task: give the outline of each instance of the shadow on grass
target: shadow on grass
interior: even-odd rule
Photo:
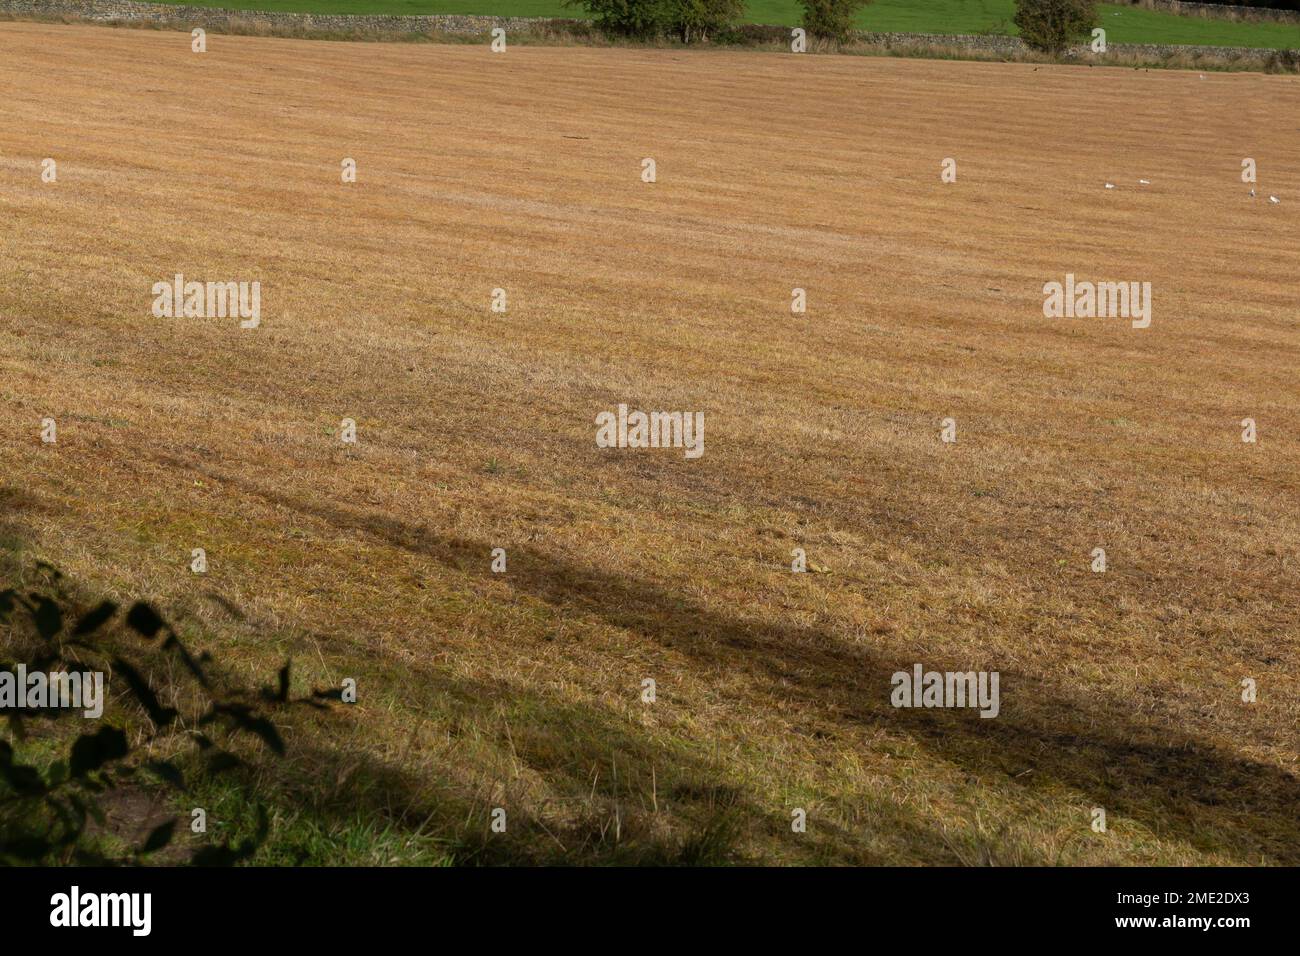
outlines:
[[[715,865],[751,862],[744,847],[748,838],[779,839],[788,847],[786,863],[887,863],[853,850],[856,841],[823,819],[797,839],[790,839],[790,807],[760,807],[711,760],[689,749],[660,743],[644,728],[605,709],[570,703],[508,683],[457,679],[433,668],[417,667],[401,679],[419,683],[422,702],[435,701],[437,724],[454,728],[452,741],[420,761],[380,760],[362,742],[339,736],[292,747],[289,759],[257,770],[258,797],[280,808],[282,824],[261,862],[283,865],[385,863],[385,843],[393,843],[393,859],[417,864],[478,865],[530,864]],[[892,807],[879,824],[925,859],[958,861],[942,837],[901,807]],[[455,752],[461,735],[480,738],[512,765],[495,774],[459,766]],[[507,809],[507,832],[493,833],[491,813],[497,806]],[[238,793],[231,792],[219,816],[238,816]],[[523,792],[537,778],[545,782],[545,799]],[[345,847],[355,841],[361,852],[349,857]]]
[[[721,614],[678,595],[518,545],[512,547],[509,576],[486,573],[487,543],[455,538],[382,514],[311,502],[213,474],[253,495],[341,528],[363,533],[500,588],[642,635],[720,672],[745,673],[775,702],[791,700],[844,721],[909,734],[925,750],[990,786],[1034,801],[1035,791],[1062,784],[1078,792],[1081,800],[1138,821],[1156,832],[1248,862],[1300,863],[1295,807],[1300,804],[1300,780],[1276,767],[1240,757],[1070,689],[1003,670],[1001,716],[986,721],[971,711],[894,709],[887,704],[891,674],[912,666],[842,642],[830,633]],[[384,821],[401,830],[430,834],[430,846],[442,845],[444,862],[490,864],[512,862],[740,862],[745,832],[789,833],[789,807],[757,807],[711,761],[688,750],[670,750],[633,722],[603,709],[581,706],[509,685],[457,680],[434,668],[420,667],[420,682],[453,721],[472,726],[491,708],[511,716],[509,748],[522,767],[535,772],[571,811],[541,818],[512,813],[508,841],[490,831],[490,800],[452,772],[435,781],[420,779],[365,752],[307,746],[262,786],[277,790],[285,813],[305,812],[334,834],[359,821]],[[924,859],[953,861],[955,854],[942,835],[900,806],[883,812],[892,837],[905,840]],[[825,827],[805,840],[787,841],[792,861],[871,863]],[[660,826],[658,804],[672,804],[677,826]],[[317,863],[325,849],[306,838],[300,852]],[[927,660],[928,668],[962,670],[964,663]],[[347,776],[354,781],[350,789],[319,784]],[[14,533],[12,513],[0,519],[0,532]],[[22,507],[11,491],[5,503]]]
[[[1248,862],[1300,863],[1300,849],[1295,808],[1300,805],[1300,780],[1277,767],[1244,758],[1095,699],[1077,689],[1050,684],[1031,676],[1002,671],[1002,713],[994,720],[981,719],[975,711],[894,709],[888,703],[891,674],[912,668],[913,661],[889,661],[867,649],[845,645],[832,634],[725,615],[651,585],[624,579],[523,546],[511,547],[509,575],[498,577],[486,573],[489,543],[448,537],[379,512],[364,512],[268,492],[235,480],[246,492],[344,529],[372,535],[395,547],[432,558],[457,571],[540,600],[568,614],[583,613],[645,637],[722,671],[746,673],[765,680],[773,700],[794,698],[823,713],[838,713],[841,719],[910,734],[926,750],[987,784],[1028,797],[1054,783],[1077,790],[1081,801],[1106,807],[1110,814],[1131,817],[1157,833]],[[606,725],[608,740],[635,753],[645,745]],[[930,669],[965,670],[964,662],[926,661]],[[683,766],[680,773],[707,773],[707,768]],[[583,718],[598,724],[606,719],[594,713]],[[1018,779],[1032,769],[1032,784]]]

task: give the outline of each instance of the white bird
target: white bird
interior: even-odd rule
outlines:
[[[1200,80],[1205,80],[1206,78],[1204,74],[1200,74],[1199,76]]]
[[[1105,187],[1107,189],[1113,189],[1116,187],[1112,184],[1106,182]]]
[[[1253,187],[1249,193],[1249,197],[1253,198],[1257,195]]]
[[[1139,182],[1140,184],[1149,185],[1151,184],[1150,181],[1144,179],[1140,179]]]
[[[1270,202],[1274,204],[1279,204],[1280,200],[1275,196],[1270,196]]]

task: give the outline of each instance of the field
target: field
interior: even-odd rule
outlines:
[[[263,863],[737,862],[911,864],[1297,864],[1300,860],[1300,574],[1300,338],[1295,251],[1300,244],[1300,82],[1294,77],[715,51],[364,44],[211,35],[201,56],[184,33],[3,22],[0,39],[0,570],[28,581],[38,558],[56,564],[89,595],[151,598],[232,671],[258,679],[293,657],[295,689],[357,680],[358,703],[286,718],[287,762],[260,758],[248,782],[275,812]],[[705,453],[596,447],[596,415],[618,407],[705,412]],[[1152,283],[1152,321],[1044,318],[1043,284],[1066,277]],[[261,327],[243,330],[235,318],[154,318],[154,283],[186,279],[261,282]],[[925,669],[1000,673],[1001,713],[892,707],[891,674]],[[241,791],[215,788],[202,797],[222,833],[249,825]],[[1241,180],[1243,156],[1258,163],[1258,197]],[[206,549],[207,574],[190,572],[192,549]],[[791,312],[792,288],[807,290],[807,313]],[[496,807],[508,810],[508,832],[489,829]],[[40,440],[45,417],[58,422],[57,444]],[[341,182],[342,159],[356,159],[357,182]]]
[[[1188,16],[1180,16],[1124,5],[1098,4],[1099,22],[1106,29],[1109,42],[1233,46],[1283,49],[1300,48],[1300,24],[1233,22]],[[944,34],[1019,34],[1013,23],[1015,0],[875,0],[857,14],[857,23],[863,30]],[[582,8],[565,6],[564,0],[184,0],[186,4],[248,10],[331,13],[434,14],[474,14],[529,17],[585,17]],[[795,26],[801,22],[802,9],[796,0],[747,0],[743,22]]]

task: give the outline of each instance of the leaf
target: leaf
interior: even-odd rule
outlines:
[[[49,640],[53,638],[62,630],[63,624],[62,611],[54,601],[42,595],[33,593],[28,596],[34,605],[30,612],[39,633],[44,639]]]
[[[47,575],[51,582],[58,582],[63,576],[61,571],[51,563],[43,560],[39,560],[34,564],[37,569]]]
[[[88,612],[79,619],[73,630],[73,635],[78,636],[92,633],[109,620],[116,612],[117,606],[114,602],[105,600],[94,609]]]
[[[103,766],[107,762],[125,757],[129,749],[125,733],[116,727],[104,726],[95,734],[82,734],[73,745],[70,757],[70,769],[73,777],[80,777]]]
[[[217,846],[215,847],[206,847],[196,852],[190,860],[190,866],[197,867],[229,867],[240,859],[234,850],[227,846]]]
[[[126,619],[126,624],[146,638],[152,638],[165,626],[165,622],[149,604],[141,601],[135,603],[128,612]]]
[[[45,793],[47,789],[39,771],[33,767],[6,761],[0,765],[0,778],[4,779],[15,792],[24,796],[32,796]]]
[[[284,756],[285,752],[284,744],[275,726],[267,718],[251,718],[240,724],[243,728],[259,736],[268,747],[280,756]]]
[[[177,822],[177,818],[172,818],[154,829],[149,835],[140,850],[141,855],[154,852],[166,846],[171,842]]]
[[[173,762],[164,760],[148,761],[144,766],[161,779],[179,789],[184,789],[184,781],[181,771]]]
[[[114,658],[114,667],[116,672],[120,672],[127,682],[133,694],[149,714],[152,721],[160,728],[168,727],[179,715],[175,709],[162,706],[153,690],[145,678],[130,664],[120,658]]]
[[[208,760],[208,772],[215,775],[234,769],[242,765],[243,761],[229,751],[219,750],[211,755]]]
[[[180,655],[185,666],[189,669],[201,686],[208,688],[208,681],[200,665],[173,633],[167,639],[163,644],[163,650],[170,650],[175,649]]]
[[[4,853],[22,860],[31,861],[39,860],[46,856],[54,846],[48,839],[34,836],[26,836],[6,840],[4,846]]]
[[[284,744],[275,726],[266,718],[254,716],[250,708],[245,705],[214,703],[206,716],[202,719],[201,723],[207,723],[219,716],[227,716],[239,729],[258,735],[268,747],[278,755],[283,756],[285,752]]]

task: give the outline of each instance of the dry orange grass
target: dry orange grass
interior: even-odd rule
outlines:
[[[347,44],[214,35],[199,56],[185,34],[0,23],[0,521],[10,546],[53,561],[89,586],[155,598],[223,656],[260,675],[292,653],[302,681],[360,680],[358,706],[289,738],[307,781],[287,798],[318,814],[360,813],[410,832],[408,847],[484,834],[491,806],[508,808],[508,834],[481,837],[477,860],[715,858],[789,862],[1300,863],[1297,817],[1300,281],[1300,82],[1297,78],[727,52]],[[706,412],[706,455],[596,448],[594,416],[617,405]],[[914,665],[1001,672],[1001,715],[890,707],[890,674]],[[151,285],[180,271],[188,278],[262,282],[263,327],[241,332],[235,319],[153,319]],[[1041,286],[1065,275],[1154,284],[1154,322],[1043,319]],[[1239,180],[1242,157],[1258,161],[1261,198]],[[791,574],[794,547],[830,573]],[[489,573],[491,548],[508,549],[508,573]],[[808,289],[808,314],[790,314],[793,287]],[[58,420],[58,445],[39,442],[44,416]],[[1107,808],[1109,833],[1092,833],[1090,808]],[[187,567],[195,547],[209,554],[205,579]],[[341,419],[357,420],[357,445],[338,441]],[[340,183],[342,158],[357,159],[359,182]],[[939,182],[944,157],[958,160],[959,182]],[[488,311],[493,288],[508,291],[507,314]],[[39,181],[45,156],[58,160],[58,183]],[[791,833],[793,808],[808,809],[808,833]],[[1258,444],[1239,440],[1244,417],[1258,421]],[[958,422],[957,444],[939,442],[944,417]],[[658,183],[640,181],[642,158],[657,160]],[[1258,703],[1241,702],[1244,677],[1258,681]],[[1090,572],[1091,549],[1101,546],[1110,570]],[[642,679],[657,681],[657,703],[640,702]]]

